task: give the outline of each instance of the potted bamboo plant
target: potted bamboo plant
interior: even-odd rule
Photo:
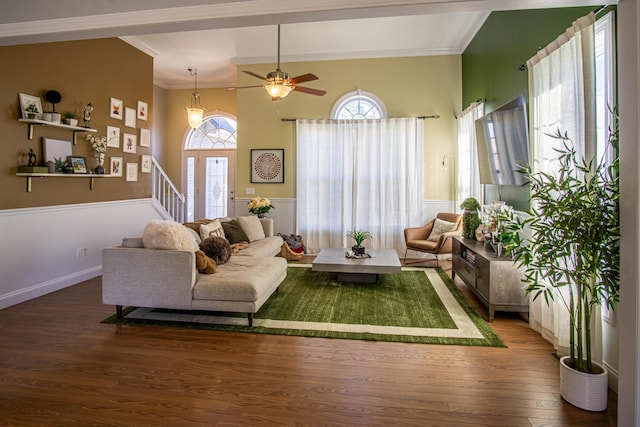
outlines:
[[[570,325],[570,355],[560,358],[560,385],[562,397],[570,403],[583,409],[599,411],[607,408],[607,370],[592,359],[591,328],[595,309],[602,305],[612,309],[619,300],[619,180],[618,129],[616,116],[615,127],[610,130],[609,147],[613,154],[610,162],[579,159],[572,142],[567,135],[559,132],[551,136],[562,142],[562,148],[557,149],[559,165],[556,173],[532,172],[529,165],[520,170],[529,179],[531,191],[531,210],[527,219],[514,219],[509,226],[513,232],[529,229],[514,255],[514,262],[525,270],[523,281],[527,286],[526,293],[533,295],[534,299],[543,297],[548,304],[552,300],[558,301],[568,310]]]

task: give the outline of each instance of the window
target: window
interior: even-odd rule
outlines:
[[[595,76],[596,82],[596,122],[597,126],[596,147],[597,158],[601,159],[603,155],[607,155],[606,161],[612,161],[612,153],[606,150],[609,133],[614,118],[610,113],[609,109],[616,106],[615,89],[615,45],[614,22],[614,13],[610,12],[595,22],[595,64],[596,72]]]
[[[232,117],[223,113],[220,113],[207,117],[203,122],[200,127],[191,131],[187,138],[186,142],[185,149],[236,149],[237,145],[237,121]]]
[[[331,113],[331,118],[339,120],[377,119],[386,118],[387,114],[386,109],[383,103],[378,97],[371,93],[358,90],[359,91],[350,92],[344,95],[335,103]]]

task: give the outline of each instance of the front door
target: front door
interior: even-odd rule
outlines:
[[[185,188],[186,208],[185,218],[187,222],[206,218],[210,219],[224,217],[235,217],[234,201],[235,197],[234,191],[235,185],[235,150],[187,150],[185,154],[186,190]]]

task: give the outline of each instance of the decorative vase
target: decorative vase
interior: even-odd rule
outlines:
[[[98,164],[94,170],[95,173],[98,174],[105,174],[105,169],[103,165],[104,161],[104,157],[103,155],[99,155],[97,159],[98,163]]]
[[[560,392],[562,397],[571,404],[579,408],[591,411],[602,411],[607,409],[608,387],[608,371],[601,365],[595,362],[592,362],[596,369],[600,373],[592,374],[581,372],[574,369],[570,366],[571,360],[569,356],[565,356],[560,359]]]
[[[266,214],[264,213],[261,213],[257,214],[258,218],[266,218]]]

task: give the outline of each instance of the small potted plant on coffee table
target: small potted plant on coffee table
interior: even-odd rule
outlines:
[[[367,239],[371,239],[372,235],[367,231],[353,230],[347,233],[347,237],[353,238],[357,245],[352,246],[352,250],[354,254],[361,255],[365,255],[365,249],[362,243]]]

